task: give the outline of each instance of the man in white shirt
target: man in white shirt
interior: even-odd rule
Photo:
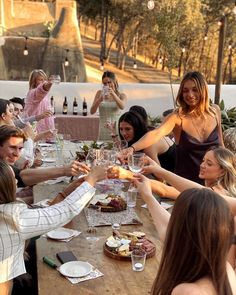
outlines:
[[[13,126],[4,125],[0,127],[0,159],[5,161],[13,167],[16,177],[18,181],[18,187],[31,186],[41,182],[63,176],[74,176],[78,175],[80,171],[88,172],[88,167],[82,163],[75,161],[67,165],[60,167],[35,168],[27,169],[20,170],[13,165],[19,159],[23,144],[26,139],[24,133],[20,129]]]

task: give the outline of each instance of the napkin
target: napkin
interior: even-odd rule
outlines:
[[[164,202],[162,202],[160,203],[163,208],[167,210],[171,208],[172,206],[173,208],[173,204],[168,203]],[[147,208],[147,204],[142,204],[144,205],[141,205],[142,208]]]
[[[93,268],[93,269],[87,276],[76,278],[67,277],[65,275],[65,279],[66,278],[73,284],[76,284],[81,282],[93,279],[95,279],[104,275],[104,274],[97,269],[96,269],[90,264]]]

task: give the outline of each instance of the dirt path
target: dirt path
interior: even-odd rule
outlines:
[[[121,71],[115,67],[116,51],[113,49],[111,53],[110,62],[104,65],[104,70],[109,70],[114,72],[117,76],[119,82],[124,83],[169,83],[169,77],[168,73],[155,68],[142,62],[138,60],[137,63],[137,69],[133,69],[133,64],[134,60],[127,56],[125,71]],[[99,56],[100,48],[100,44],[96,41],[86,37],[82,35],[82,40],[84,51],[84,57],[85,59],[88,82],[100,82],[103,71],[100,69]]]

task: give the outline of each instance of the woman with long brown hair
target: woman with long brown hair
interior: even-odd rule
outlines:
[[[150,183],[148,179],[142,175],[134,181],[151,214],[160,237],[164,244],[160,266],[152,290],[153,295],[203,294],[212,295],[234,295],[236,288],[236,277],[231,265],[227,261],[227,256],[233,240],[234,224],[232,215],[226,201],[214,192],[208,189],[189,189],[181,193],[174,206],[171,216],[157,201],[152,194]]]
[[[159,127],[145,134],[144,136],[125,151],[126,153],[130,153],[141,150],[150,146],[172,132],[174,136],[176,145],[176,156],[175,173],[181,176],[197,182],[202,183],[201,179],[198,178],[199,167],[205,153],[210,147],[215,146],[223,145],[221,126],[221,116],[219,107],[216,105],[210,105],[210,101],[208,93],[208,89],[206,81],[202,74],[198,72],[189,72],[184,77],[181,83],[176,100],[177,109],[167,117]]]
[[[33,209],[29,209],[25,203],[16,199],[16,182],[14,173],[11,167],[3,161],[0,161],[0,238],[1,242],[0,253],[0,295],[11,295],[12,279],[26,272],[23,256],[25,241],[31,238],[45,233],[60,226],[64,225],[81,212],[86,204],[93,196],[95,191],[94,186],[97,181],[106,178],[106,167],[102,166],[97,166],[91,169],[91,172],[81,180],[79,179],[70,184],[63,192],[59,192],[55,199],[59,203],[45,208]]]

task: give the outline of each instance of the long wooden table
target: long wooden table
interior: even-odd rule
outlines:
[[[82,116],[80,115],[64,115],[56,114],[55,117],[55,125],[56,123],[58,129],[58,133],[66,134],[70,134],[71,138],[71,139],[86,140],[97,140],[98,136],[99,128],[99,116],[95,115]]]
[[[68,227],[76,229],[83,232],[79,236],[73,239],[69,243],[55,241],[41,237],[36,241],[37,257],[38,285],[38,295],[70,295],[81,294],[85,295],[96,294],[104,294],[115,295],[119,294],[136,295],[149,294],[158,268],[161,253],[161,244],[151,218],[147,209],[141,208],[142,200],[138,199],[136,208],[136,212],[143,222],[143,225],[122,225],[122,230],[127,231],[143,231],[156,245],[156,254],[154,257],[147,259],[144,271],[140,272],[134,272],[131,267],[131,262],[115,260],[106,256],[103,252],[103,246],[107,237],[112,234],[111,226],[97,227],[97,233],[100,239],[96,242],[89,242],[85,239],[87,227],[87,223],[85,215],[83,211],[68,224]],[[60,264],[56,257],[56,252],[71,250],[79,260],[87,261],[102,272],[104,276],[73,285],[56,270],[51,268],[43,262],[43,256],[47,255],[55,260],[58,265]],[[36,202],[46,198],[55,196],[57,192],[62,190],[65,184],[48,185],[42,184],[34,186],[34,197]]]

